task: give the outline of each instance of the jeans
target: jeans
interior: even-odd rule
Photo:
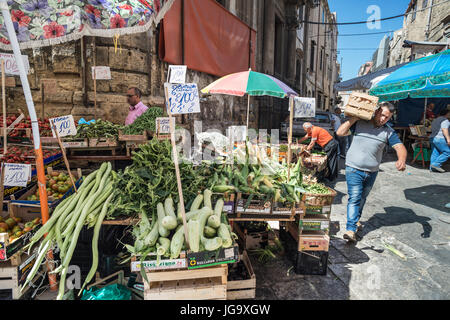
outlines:
[[[432,152],[430,162],[430,166],[441,167],[450,157],[450,148],[446,141],[446,139],[444,138],[435,137],[434,139],[430,141]]]
[[[347,166],[346,169],[346,178],[349,198],[347,208],[347,221],[346,230],[356,232],[357,228],[356,224],[360,219],[364,205],[365,205],[366,199],[372,188],[376,179],[378,172],[367,172],[363,171]]]

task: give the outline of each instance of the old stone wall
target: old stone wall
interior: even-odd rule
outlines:
[[[82,67],[83,55],[81,40],[46,48],[31,50],[25,50],[21,53],[29,55],[30,71],[28,76],[36,111],[40,118],[42,112],[41,83],[44,82],[44,113],[46,117],[71,114],[77,119],[83,117],[87,119],[100,118],[117,123],[123,123],[128,112],[126,92],[129,87],[139,87],[143,92],[143,103],[149,106],[164,106],[164,93],[163,88],[167,75],[168,64],[161,61],[157,55],[157,30],[151,30],[145,33],[120,37],[116,48],[112,38],[98,38],[86,37],[84,41],[84,54],[85,68]],[[247,97],[243,98],[220,95],[205,96],[201,94],[201,114],[178,116],[177,121],[188,129],[193,129],[194,120],[203,120],[203,130],[214,128],[224,131],[227,126],[246,124]],[[16,112],[19,108],[28,114],[27,107],[18,75],[15,88],[7,88],[7,112]],[[188,70],[187,82],[196,82],[200,90],[218,78],[198,71]],[[111,70],[111,80],[96,80],[96,95],[94,95],[94,81],[90,70],[93,65],[102,66],[109,66]],[[257,107],[250,111],[249,123],[250,127],[257,127]],[[94,108],[94,100],[96,96],[96,108]]]

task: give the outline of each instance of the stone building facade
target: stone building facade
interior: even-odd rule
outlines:
[[[303,46],[304,57],[303,62],[304,77],[302,94],[306,96],[316,98],[316,108],[320,110],[331,110],[334,106],[336,99],[336,93],[333,88],[334,85],[338,80],[336,71],[338,66],[337,59],[337,39],[338,33],[337,26],[333,24],[337,22],[336,13],[330,12],[327,0],[321,0],[319,1],[306,1],[304,4],[304,20],[308,21],[313,23],[304,23],[305,26]]]
[[[159,59],[158,50],[159,28],[154,28],[144,33],[124,36],[120,36],[117,47],[112,38],[86,37],[80,40],[54,46],[31,50],[25,50],[21,53],[28,55],[30,64],[29,80],[37,115],[42,116],[42,97],[44,92],[44,116],[53,116],[71,114],[77,119],[83,117],[87,119],[100,118],[117,123],[123,123],[128,112],[126,89],[133,86],[139,87],[143,92],[143,102],[150,106],[164,106],[163,86],[167,76],[167,64]],[[305,55],[299,53],[297,46],[300,6],[310,6],[309,0],[217,0],[220,4],[247,24],[257,32],[255,57],[257,71],[272,75],[289,85],[303,96],[315,94],[321,99],[320,106],[329,106],[333,98],[332,92],[336,63],[336,45],[337,29],[320,25],[320,34],[328,33],[328,37],[319,37],[317,44],[319,48],[323,47],[321,64],[315,57],[313,62],[309,63],[310,53],[305,49]],[[177,121],[188,129],[193,129],[194,120],[202,120],[203,130],[216,129],[224,133],[226,128],[231,125],[245,125],[247,104],[247,95],[241,98],[223,95],[212,95],[204,97],[201,94],[201,113],[177,117]],[[250,111],[250,127],[266,129],[278,128],[288,114],[288,100],[268,97],[252,97]],[[16,77],[16,87],[7,89],[7,112],[14,112],[18,109],[27,110],[19,78]],[[199,90],[214,81],[217,77],[189,69],[186,81],[198,83]],[[94,66],[110,66],[112,80],[96,80],[96,95],[90,69]],[[329,11],[326,0],[319,7],[311,8],[311,17],[324,15],[327,21],[335,21],[335,17]],[[303,68],[312,64],[320,71],[316,75],[311,71]],[[308,82],[301,75],[308,71]]]
[[[390,46],[389,67],[420,58],[428,54],[432,54],[440,51],[446,47],[442,45],[437,45],[435,43],[450,44],[450,2],[443,0],[411,0],[405,13],[402,29],[394,31]],[[426,42],[430,44],[409,45],[405,45],[405,40],[413,42]]]

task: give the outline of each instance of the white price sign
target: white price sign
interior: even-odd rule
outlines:
[[[247,127],[245,126],[230,126],[228,129],[228,138],[235,142],[241,142],[246,141],[247,133]]]
[[[92,67],[92,78],[94,81],[94,74],[95,76],[95,80],[110,80],[111,78],[110,67],[106,66],[95,66],[97,67]]]
[[[68,115],[66,116],[58,117],[49,119],[51,124],[53,136],[55,138],[57,137],[55,131],[55,127],[54,129],[55,126],[59,137],[70,136],[76,135],[77,131],[74,120],[72,115]]]
[[[316,111],[315,102],[315,98],[294,97],[294,118],[308,118],[315,117],[315,109]]]
[[[31,166],[32,165],[28,164],[5,163],[4,166],[5,173],[4,178],[4,186],[8,186],[12,187],[17,186],[22,187],[26,187],[28,182],[31,177]]]
[[[5,72],[6,74],[15,75],[20,75],[20,74],[17,63],[13,54],[0,53],[0,60],[4,60],[5,62]],[[26,73],[28,74],[29,72],[29,63],[28,56],[26,55],[22,55],[22,59],[24,64]]]
[[[156,125],[157,133],[160,134],[169,134],[170,132],[170,128],[169,117],[158,117],[160,118],[156,118]],[[172,118],[173,127],[175,128],[175,118]]]
[[[199,96],[197,84],[193,83],[183,84],[175,84],[165,83],[166,97],[167,105],[172,115],[177,114],[181,114],[200,113],[200,109]]]
[[[170,65],[169,68],[169,83],[173,83],[184,84],[186,79],[186,76],[187,66],[183,65]]]

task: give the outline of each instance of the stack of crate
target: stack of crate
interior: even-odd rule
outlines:
[[[299,274],[320,275],[326,275],[328,258],[329,243],[330,239],[329,235],[331,208],[334,198],[337,193],[333,189],[329,188],[331,193],[326,195],[318,194],[304,194],[302,199],[301,206],[295,222],[287,222],[287,230],[297,242],[297,249],[294,266],[295,272]]]

